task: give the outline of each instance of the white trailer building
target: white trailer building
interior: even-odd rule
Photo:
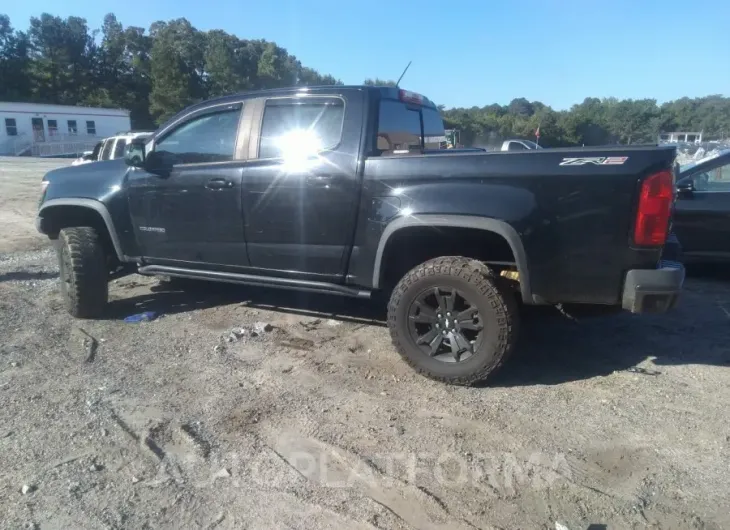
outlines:
[[[66,156],[73,155],[92,149],[97,142],[104,138],[131,129],[129,111],[120,109],[112,109],[46,104],[28,103],[0,102],[0,155]]]

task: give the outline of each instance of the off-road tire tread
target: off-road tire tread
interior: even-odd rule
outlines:
[[[68,252],[71,264],[72,280],[67,289],[66,304],[68,310],[71,315],[78,318],[92,318],[100,316],[105,309],[108,299],[108,275],[105,252],[98,233],[93,227],[73,227],[61,230],[59,234],[59,253]]]
[[[423,263],[410,270],[397,284],[391,296],[388,306],[388,325],[393,344],[403,360],[417,372],[431,379],[450,384],[468,386],[484,382],[488,376],[499,369],[513,352],[519,332],[518,304],[514,295],[485,263],[469,258],[458,256],[449,256],[436,258]],[[405,341],[410,339],[405,336],[408,332],[403,323],[397,321],[397,309],[406,290],[416,282],[437,275],[441,275],[462,278],[474,287],[480,295],[486,297],[500,320],[499,338],[492,362],[486,364],[468,376],[457,377],[436,375],[415,363],[405,352]]]

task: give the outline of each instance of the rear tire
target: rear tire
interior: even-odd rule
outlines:
[[[59,234],[59,242],[58,253],[62,295],[68,312],[73,316],[79,318],[92,318],[100,316],[103,312],[108,300],[108,275],[105,252],[98,233],[93,227],[74,227],[62,229]]]
[[[409,271],[394,288],[388,307],[388,325],[394,346],[405,361],[418,372],[433,379],[455,385],[472,385],[484,381],[502,365],[513,351],[518,334],[518,310],[515,295],[503,286],[484,263],[464,257],[441,257],[426,262]]]

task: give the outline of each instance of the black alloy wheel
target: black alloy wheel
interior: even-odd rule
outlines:
[[[484,327],[478,308],[464,293],[453,287],[439,286],[422,291],[411,303],[408,314],[409,330],[412,340],[429,356],[443,362],[461,362],[470,358],[482,338]]]
[[[518,336],[519,316],[515,294],[483,263],[466,257],[451,256],[432,259],[413,268],[398,283],[392,293],[388,307],[388,325],[394,346],[405,362],[427,377],[452,384],[469,385],[483,381],[503,364],[513,350]]]

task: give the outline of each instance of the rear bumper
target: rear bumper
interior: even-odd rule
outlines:
[[[685,269],[681,263],[674,261],[662,261],[657,269],[639,269],[629,270],[626,275],[622,299],[622,309],[635,313],[643,313],[648,312],[659,313],[668,311],[674,308],[677,304],[685,276]]]

